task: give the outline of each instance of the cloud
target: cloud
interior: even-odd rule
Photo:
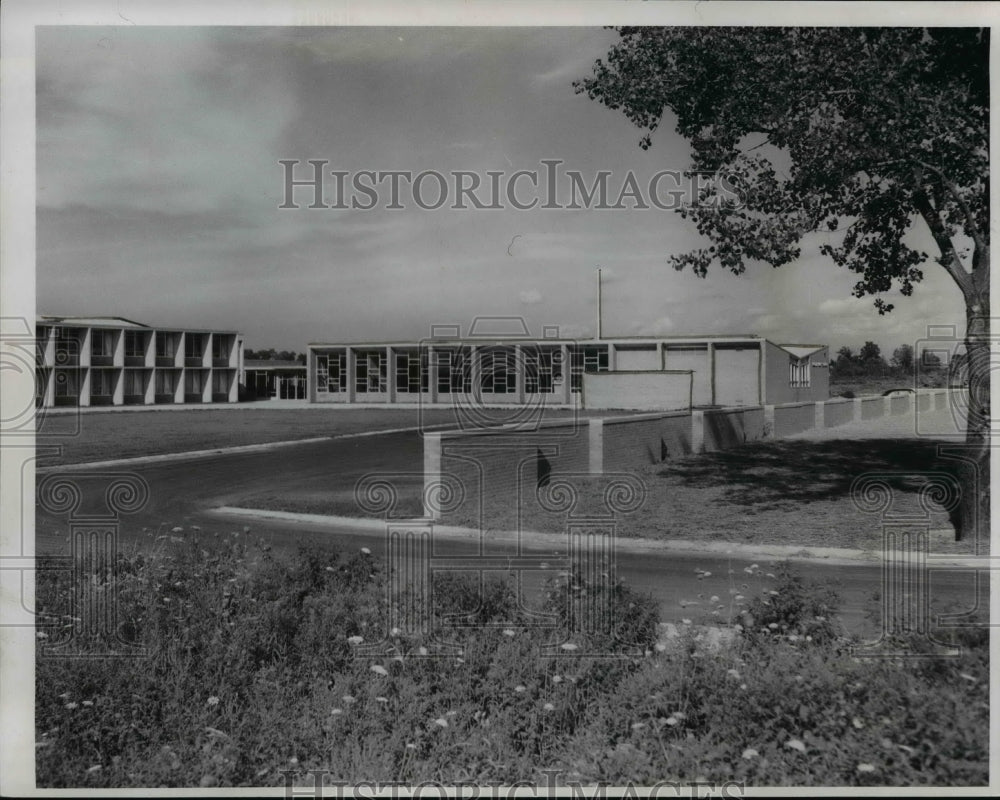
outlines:
[[[542,303],[544,298],[541,293],[535,288],[521,291],[519,296],[522,304],[529,305],[536,305]]]

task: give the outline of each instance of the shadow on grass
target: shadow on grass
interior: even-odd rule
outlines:
[[[793,440],[749,443],[732,449],[683,458],[668,462],[656,474],[695,487],[726,487],[726,501],[760,510],[785,509],[812,501],[832,500],[849,496],[852,482],[860,475],[871,472],[945,472],[961,480],[956,462],[937,456],[938,441],[923,439],[876,439],[864,440],[845,439],[820,442]],[[887,481],[895,490],[907,493],[917,492],[923,482],[918,476],[901,476],[897,478],[887,477]]]

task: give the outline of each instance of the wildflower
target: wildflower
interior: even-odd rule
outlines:
[[[296,756],[293,756],[289,758],[289,763],[294,765],[298,763],[298,760]]]
[[[334,716],[340,715],[343,713],[342,709],[338,708],[333,708],[331,711],[331,715]]]
[[[334,572],[335,570],[336,569],[332,566],[328,566],[324,569],[328,572]]]
[[[867,763],[859,763],[857,766],[857,771],[863,773],[870,773],[875,771],[874,765]]]
[[[688,625],[693,624],[691,620],[687,618],[685,618],[681,620],[682,624]]]
[[[801,740],[795,739],[790,739],[784,745],[789,748],[794,749],[800,752],[805,752],[806,748],[804,744]]]
[[[859,717],[855,716],[852,721],[853,727],[857,729],[861,729],[865,726],[863,722]]]
[[[746,683],[742,683],[739,688],[742,690],[746,690],[748,687]]]
[[[715,595],[714,595],[710,597],[710,602],[714,603],[718,603],[721,601],[720,600],[719,596]]]
[[[220,698],[216,696],[210,696],[207,700],[207,704],[210,706],[215,706],[219,704]]]
[[[509,637],[513,637],[516,635],[514,630],[509,628],[507,628],[502,631],[502,635]]]
[[[553,683],[557,684],[562,682],[562,678],[560,675],[556,674],[557,675],[553,675],[551,679]]]
[[[561,649],[568,651],[574,651],[578,649],[577,645],[573,643],[568,642],[561,645]]]
[[[666,649],[666,645],[658,642],[654,645],[654,649],[658,652],[664,652]]]
[[[746,748],[742,754],[742,758],[748,760],[759,756],[758,750],[751,748]]]
[[[60,694],[59,697],[61,699],[66,700],[70,697],[70,693],[66,692],[67,693]]]
[[[680,721],[674,716],[672,715],[665,719],[665,724],[666,724],[672,727],[677,725]]]
[[[416,744],[412,742],[409,742],[404,746],[408,749],[415,750],[417,746],[416,745]]]
[[[389,632],[390,636],[395,637],[397,637],[401,635],[401,631],[398,627],[394,627]]]
[[[82,700],[82,705],[86,707],[91,707],[94,705],[93,701],[87,700],[83,701]]]
[[[98,764],[90,767],[86,770],[86,774],[91,774],[101,770],[103,765]]]
[[[354,696],[346,694],[342,696],[343,702],[348,705],[352,704],[356,701]]]
[[[371,554],[371,550],[370,549],[366,547],[362,547],[360,550],[361,553],[365,555],[369,555]]]
[[[631,728],[633,729],[631,730],[640,730],[646,727],[645,723],[639,722],[637,722],[632,724]]]
[[[514,691],[518,693],[522,693],[526,692],[526,687],[523,685],[518,685],[514,687]]]
[[[371,666],[370,669],[373,672],[381,676],[387,676],[388,672],[385,668],[380,665],[376,664]]]
[[[420,646],[417,651],[418,655],[423,656],[427,656],[429,651],[428,651],[426,647],[422,646]]]
[[[359,645],[364,641],[363,637],[356,635],[350,636],[347,640],[349,644],[354,645]]]
[[[442,717],[440,717],[434,720],[434,725],[435,724],[442,728],[446,728],[450,726],[449,725],[446,719]]]
[[[383,703],[388,703],[388,698],[384,696],[377,696],[374,698],[376,702]]]
[[[546,702],[543,706],[543,710],[550,712],[555,710],[555,706],[550,702]]]
[[[777,623],[772,622],[768,624],[768,628],[772,629],[770,630],[775,630],[779,627]]]
[[[740,673],[735,669],[727,669],[727,675],[733,678],[738,680],[740,677]]]
[[[65,704],[66,709],[75,710],[78,706],[79,705],[75,702],[69,702]]]
[[[36,634],[36,638],[40,640],[42,640],[48,638],[48,634],[42,631],[38,631]]]
[[[745,599],[743,595],[739,594],[737,594],[734,598],[735,601],[739,602],[744,600]]]
[[[454,710],[450,710],[444,715],[447,717],[451,717],[456,715],[458,713]]]

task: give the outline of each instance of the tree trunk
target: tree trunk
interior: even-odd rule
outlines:
[[[990,385],[989,294],[977,294],[977,301],[968,305],[965,345],[967,354],[967,404],[966,442],[961,459],[963,466],[959,473],[962,481],[962,492],[956,528],[956,540],[971,539],[979,544],[989,542],[990,506]]]

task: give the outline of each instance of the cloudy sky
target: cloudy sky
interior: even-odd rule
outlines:
[[[938,267],[928,265],[925,282],[888,317],[878,317],[869,299],[850,298],[854,277],[818,255],[819,240],[807,242],[800,262],[777,270],[761,265],[739,279],[717,268],[706,280],[672,270],[666,257],[700,245],[698,234],[674,212],[655,209],[467,210],[417,208],[404,188],[405,209],[387,209],[386,189],[376,209],[309,209],[311,190],[295,190],[300,209],[284,209],[284,158],[303,162],[295,177],[309,177],[308,159],[324,159],[331,170],[476,171],[539,170],[541,159],[558,159],[590,180],[607,169],[615,194],[630,170],[643,182],[659,170],[682,170],[689,165],[688,147],[665,122],[648,152],[637,147],[640,134],[623,116],[574,93],[571,81],[586,75],[615,39],[615,32],[598,28],[250,28],[50,27],[37,29],[37,301],[40,314],[115,314],[158,325],[235,328],[247,333],[247,346],[301,350],[308,341],[420,339],[436,324],[468,324],[476,316],[523,316],[533,333],[553,324],[569,337],[596,335],[596,268],[604,269],[604,335],[757,333],[779,341],[858,345],[871,338],[887,349],[922,338],[927,324],[964,324],[959,292]]]

